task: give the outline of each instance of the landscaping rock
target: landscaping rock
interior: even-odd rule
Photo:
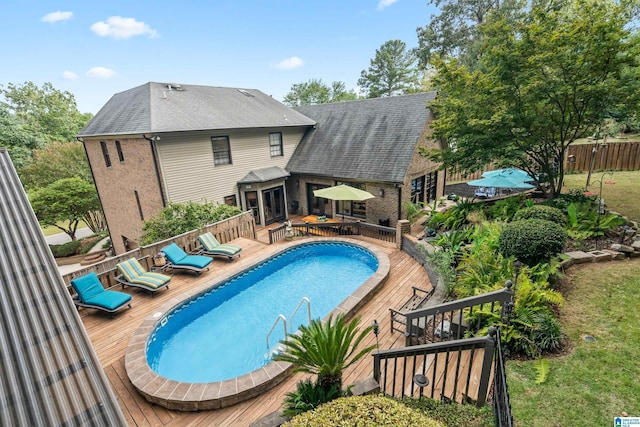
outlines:
[[[640,240],[635,240],[631,245],[632,249],[633,247],[635,251],[640,251]]]
[[[277,427],[281,425],[285,422],[290,420],[290,418],[281,415],[280,411],[277,411],[257,420],[250,424],[250,427]]]
[[[626,255],[624,253],[616,251],[610,250],[604,250],[607,252],[611,254],[612,260],[622,260],[626,259]]]
[[[380,391],[380,387],[377,381],[373,377],[369,377],[362,380],[356,381],[351,391],[354,396],[357,396],[373,394],[378,394]]]
[[[610,249],[612,250],[621,252],[626,253],[632,253],[636,250],[631,246],[615,243],[611,245]]]
[[[574,264],[578,264],[590,262],[593,262],[594,258],[591,254],[581,251],[574,251],[570,252],[567,252],[564,254],[572,259]]]
[[[594,257],[592,261],[597,262],[608,261],[612,259],[612,255],[610,252],[606,251],[601,251],[597,250],[595,251],[591,251],[587,253]]]

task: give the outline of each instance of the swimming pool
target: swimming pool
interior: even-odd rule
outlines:
[[[267,364],[274,349],[284,337],[284,325],[291,334],[302,324],[308,324],[309,310],[312,318],[322,318],[328,314],[372,275],[377,270],[378,262],[371,252],[359,246],[342,242],[315,242],[290,248],[278,255],[187,301],[166,314],[156,326],[148,341],[147,360],[152,369],[163,377],[178,381],[197,383],[220,381],[240,376]]]
[[[238,373],[232,378],[207,379],[205,383],[197,379],[177,380],[160,375],[152,369],[147,359],[153,364],[154,355],[153,342],[163,342],[164,327],[180,317],[179,313],[186,312],[185,319],[196,317],[189,313],[189,302],[200,297],[202,302],[214,287],[223,293],[232,290],[236,283],[243,285],[243,278],[257,273],[262,274],[271,268],[275,272],[278,261],[289,262],[287,253],[308,250],[319,242],[338,246],[348,244],[356,253],[373,255],[375,272],[362,284],[349,291],[323,313],[316,311],[316,302],[311,298],[312,318],[327,317],[328,313],[345,313],[350,316],[369,299],[378,286],[386,280],[389,270],[389,258],[376,247],[367,243],[340,238],[324,239],[314,238],[272,247],[257,259],[238,266],[238,271],[204,285],[190,294],[194,297],[164,305],[146,319],[131,338],[125,357],[125,367],[131,383],[149,401],[171,409],[188,410],[214,409],[231,405],[258,395],[282,381],[291,370],[291,365],[281,362],[269,362],[263,358],[267,354],[266,339],[263,333],[253,340],[258,342],[260,359],[257,367]],[[325,285],[337,282],[334,271],[324,268],[321,277]],[[230,323],[229,330],[251,317],[253,310],[236,310],[242,313],[241,320]],[[278,309],[288,318],[300,299],[297,294],[294,306]],[[193,350],[189,350],[189,357],[173,362],[182,365],[190,364]],[[269,330],[278,314],[269,319],[259,319]],[[295,318],[307,319],[306,306],[302,306]],[[279,325],[275,329],[271,338],[272,346],[278,341]],[[336,292],[325,288],[324,293],[331,294]],[[264,263],[270,265],[262,269],[257,267]],[[228,347],[238,347],[238,340]],[[277,298],[281,298],[284,293],[279,291]],[[301,323],[297,319],[292,323]],[[196,307],[200,304],[190,303]]]

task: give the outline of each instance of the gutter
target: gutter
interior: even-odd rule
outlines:
[[[153,136],[149,138],[144,134],[141,134],[143,138],[150,142],[150,148],[153,160],[154,167],[159,188],[162,204],[163,207],[166,207],[166,200],[163,189],[161,176],[160,175],[156,146],[155,145],[155,141],[159,140],[159,136]]]

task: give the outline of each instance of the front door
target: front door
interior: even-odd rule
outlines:
[[[262,191],[263,197],[263,203],[265,219],[265,225],[275,222],[285,220],[284,191],[282,186],[281,186]]]

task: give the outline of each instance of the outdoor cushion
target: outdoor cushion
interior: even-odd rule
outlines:
[[[213,260],[209,257],[197,255],[188,255],[178,246],[174,242],[161,250],[165,255],[174,268],[183,266],[199,269],[207,268]]]
[[[168,246],[161,249],[161,252],[163,252],[169,261],[173,264],[180,264],[180,261],[188,255],[178,246],[174,242],[172,244]]]
[[[220,254],[228,256],[232,256],[237,254],[243,249],[240,247],[235,245],[227,244],[220,244],[214,236],[209,232],[206,233],[201,235],[198,238],[198,239],[203,248],[205,252],[210,253]]]
[[[78,294],[81,301],[97,296],[105,291],[95,272],[91,272],[86,275],[75,278],[70,281],[72,285]]]
[[[128,303],[132,297],[125,293],[114,291],[104,289],[95,272],[91,272],[86,275],[75,278],[71,280],[71,284],[77,293],[81,303],[110,311],[114,311]]]
[[[147,272],[142,266],[136,258],[132,258],[117,264],[117,268],[127,282],[134,285],[142,285],[151,288],[157,289],[165,285],[170,281],[170,277],[163,274],[151,272]]]

